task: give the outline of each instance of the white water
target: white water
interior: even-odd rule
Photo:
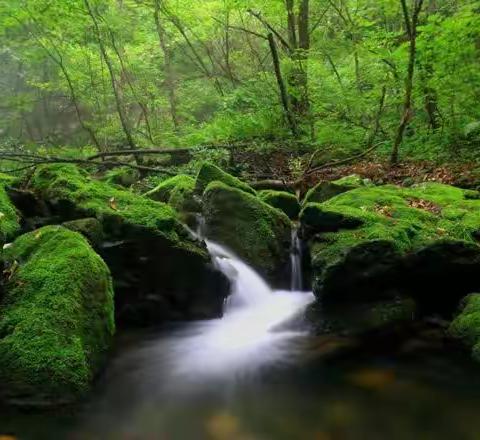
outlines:
[[[288,321],[298,316],[314,298],[311,293],[296,291],[273,291],[256,272],[227,249],[217,244],[207,241],[208,248],[216,267],[227,276],[231,284],[231,293],[225,303],[224,316],[220,319],[197,323],[188,327],[172,339],[168,347],[170,370],[175,378],[179,378],[184,382],[198,382],[212,378],[226,378],[230,379],[240,376],[249,375],[268,365],[276,365],[290,361],[298,338],[305,335],[305,331],[288,326]]]
[[[298,233],[298,229],[294,226],[291,233],[291,250],[290,254],[291,270],[291,291],[301,291],[303,288],[302,260],[302,248],[300,239]]]

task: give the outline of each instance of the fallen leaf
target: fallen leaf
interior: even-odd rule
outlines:
[[[109,201],[110,208],[116,211],[118,210],[118,207],[116,202],[115,197],[112,197]]]

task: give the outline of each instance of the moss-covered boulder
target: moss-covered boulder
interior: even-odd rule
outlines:
[[[330,333],[345,335],[359,335],[370,332],[380,331],[393,325],[411,322],[415,318],[416,306],[415,302],[412,298],[394,297],[393,298],[373,301],[368,301],[361,303],[343,304],[317,310],[315,306],[310,309],[307,315],[314,328],[315,332],[319,334]]]
[[[166,203],[175,208],[179,213],[197,212],[201,211],[200,203],[195,193],[196,180],[191,177],[186,175],[177,175],[162,182],[155,188],[144,195],[153,200]]]
[[[300,211],[300,205],[296,196],[290,193],[282,191],[268,190],[263,190],[258,192],[258,196],[261,200],[270,205],[284,212],[289,218],[293,220],[297,219]]]
[[[0,176],[0,246],[1,246],[14,237],[20,230],[20,218],[5,189],[6,184],[10,182],[9,176],[5,175]]]
[[[286,268],[288,264],[291,232],[291,222],[284,213],[263,202],[256,197],[238,189],[230,187],[221,182],[212,182],[204,192],[204,214],[206,226],[206,235],[210,239],[228,247],[240,257],[266,277],[274,282],[283,282],[288,274]]]
[[[91,382],[103,363],[114,332],[114,312],[112,282],[108,267],[81,235],[59,226],[49,226],[19,237],[2,255],[6,267],[4,284],[5,292],[0,304],[0,394],[5,398],[31,404],[61,403],[78,398],[88,391]]]
[[[62,225],[66,228],[75,232],[82,234],[89,241],[92,246],[97,247],[101,245],[104,238],[103,229],[101,222],[95,218],[84,218],[86,219],[81,219],[64,222]]]
[[[218,167],[210,163],[206,162],[201,167],[197,176],[196,183],[196,191],[198,194],[202,194],[211,182],[218,181],[223,183],[229,186],[240,190],[255,196],[256,192],[252,187],[233,176],[225,172]]]
[[[306,194],[303,201],[304,206],[309,203],[321,203],[342,193],[358,188],[366,186],[367,187],[373,186],[373,183],[368,179],[364,179],[357,175],[350,175],[333,181],[321,182],[309,190]]]
[[[400,286],[416,290],[416,299],[435,307],[450,307],[463,293],[474,290],[480,279],[475,275],[480,269],[480,248],[476,234],[480,227],[480,201],[472,198],[469,192],[446,185],[430,183],[408,188],[402,188],[390,185],[378,187],[363,187],[339,195],[321,204],[310,203],[305,206],[300,217],[305,230],[311,238],[311,251],[314,276],[314,290],[326,301],[337,301],[374,296]]]
[[[448,332],[451,336],[462,340],[465,345],[471,349],[472,357],[478,362],[480,362],[480,294],[476,293],[466,296],[461,302],[460,307],[460,311],[451,323],[449,327]]]
[[[77,220],[89,217],[97,219],[102,225],[104,240],[98,250],[111,269],[115,284],[117,317],[120,322],[144,326],[158,323],[165,319],[182,319],[215,317],[221,314],[223,300],[228,291],[223,276],[213,267],[205,244],[193,238],[179,220],[177,212],[170,206],[90,178],[86,172],[72,165],[51,165],[39,167],[30,180],[30,185],[37,195],[48,203],[54,217],[63,221]]]
[[[110,170],[106,172],[102,179],[104,181],[107,183],[117,185],[128,188],[133,185],[140,180],[141,176],[140,172],[133,168],[124,166],[126,167],[117,167]]]

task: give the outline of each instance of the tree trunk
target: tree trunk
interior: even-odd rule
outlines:
[[[94,30],[97,38],[102,56],[107,66],[110,77],[112,89],[114,94],[117,112],[128,144],[131,149],[135,149],[136,147],[128,122],[128,120],[123,108],[123,105],[118,88],[115,76],[114,67],[108,54],[104,43],[102,39],[98,22],[89,2],[89,0],[84,0],[85,6],[94,26]]]
[[[282,76],[279,57],[277,47],[272,33],[268,33],[268,39],[273,62],[275,74],[276,77],[280,95],[282,107],[283,107],[288,124],[293,136],[297,138],[298,134],[295,119],[292,113],[290,108],[289,99],[284,81]]]
[[[177,108],[176,85],[171,61],[172,55],[167,41],[167,37],[160,18],[160,14],[161,0],[155,0],[154,18],[160,46],[164,56],[164,63],[163,65],[165,73],[165,83],[167,92],[167,96],[169,104],[169,110],[175,133],[179,131],[179,121]]]
[[[411,20],[406,1],[407,0],[400,0],[401,2],[403,13],[404,13],[405,25],[410,40],[409,51],[409,58],[407,74],[405,85],[405,94],[402,118],[398,127],[390,159],[391,165],[395,165],[398,163],[399,155],[399,148],[402,142],[405,130],[409,123],[412,117],[412,101],[413,81],[415,68],[417,28],[419,15],[422,8],[423,0],[415,0],[414,6],[414,10]]]

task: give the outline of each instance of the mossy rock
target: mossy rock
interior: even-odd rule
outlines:
[[[7,183],[12,182],[9,178],[11,176],[3,175],[0,178],[0,246],[2,246],[9,240],[15,237],[20,232],[20,218],[6,191],[5,187]]]
[[[140,172],[134,168],[128,167],[116,167],[111,170],[107,171],[102,179],[105,182],[112,185],[117,185],[128,188],[135,184],[136,182],[140,180],[141,176]]]
[[[332,307],[322,308],[318,317],[314,309],[309,311],[307,315],[310,321],[312,322],[317,333],[332,333],[351,336],[353,335],[357,336],[369,332],[378,331],[396,324],[405,323],[414,320],[416,309],[416,305],[414,300],[410,298],[394,297],[392,299],[369,301],[359,304],[342,304]]]
[[[195,194],[195,188],[196,180],[189,176],[181,174],[165,180],[152,190],[146,193],[145,196],[153,200],[165,203],[167,203],[181,213],[193,212],[197,212],[201,211],[201,207],[196,195]]]
[[[212,267],[211,259],[204,243],[192,237],[179,220],[177,212],[170,206],[90,178],[87,173],[73,165],[51,165],[38,168],[30,182],[32,189],[50,205],[53,215],[67,221],[89,218],[95,218],[103,225],[104,241],[98,250],[111,269],[115,283],[117,317],[122,324],[145,326],[159,323],[167,319],[193,319],[218,317],[221,313],[223,299],[228,292],[223,276]],[[189,276],[184,276],[187,267]]]
[[[326,182],[321,182],[309,190],[306,194],[302,203],[304,207],[309,203],[321,203],[326,201],[333,197],[356,188],[365,187],[363,186],[370,187],[374,184],[368,179],[364,179],[357,175],[350,175],[337,180]]]
[[[480,362],[480,293],[475,293],[467,296],[461,301],[460,307],[460,311],[450,324],[448,332],[451,336],[462,340],[465,345],[471,349],[473,358],[478,362]]]
[[[285,281],[286,267],[288,265],[291,230],[291,223],[289,219],[282,211],[278,210],[263,202],[253,195],[229,186],[221,182],[212,182],[204,192],[204,213],[206,224],[206,233],[208,238],[228,247],[241,258],[270,280],[278,282]]]
[[[258,197],[264,202],[284,212],[289,218],[293,220],[297,219],[300,211],[300,205],[296,196],[290,193],[282,191],[268,190],[263,190],[258,192]]]
[[[196,193],[201,195],[211,182],[218,181],[223,183],[229,186],[240,190],[250,194],[255,195],[256,191],[250,186],[239,179],[225,172],[218,167],[210,163],[206,162],[201,167],[196,179]]]
[[[108,267],[81,235],[60,226],[49,226],[21,236],[2,254],[6,268],[5,292],[0,307],[0,392],[4,398],[30,404],[54,404],[67,402],[83,396],[89,389],[92,380],[103,364],[115,329],[112,281]]]
[[[75,232],[82,234],[89,241],[92,246],[97,247],[101,244],[104,238],[103,229],[102,224],[95,218],[84,218],[86,219],[81,219],[65,222],[62,225],[66,228]]]
[[[480,249],[476,234],[480,229],[480,201],[469,198],[465,191],[448,185],[429,183],[407,188],[403,188],[390,185],[358,188],[337,196],[321,204],[308,203],[299,215],[305,230],[311,238],[312,265],[314,274],[314,289],[325,301],[357,296],[363,300],[366,295],[388,290],[389,284],[408,283],[408,287],[425,292],[417,294],[430,301],[430,296],[436,296],[438,304],[443,301],[441,293],[446,287],[456,284],[458,294],[476,284],[471,274],[480,269]],[[451,302],[459,298],[451,296]],[[440,289],[434,295],[435,288]]]

